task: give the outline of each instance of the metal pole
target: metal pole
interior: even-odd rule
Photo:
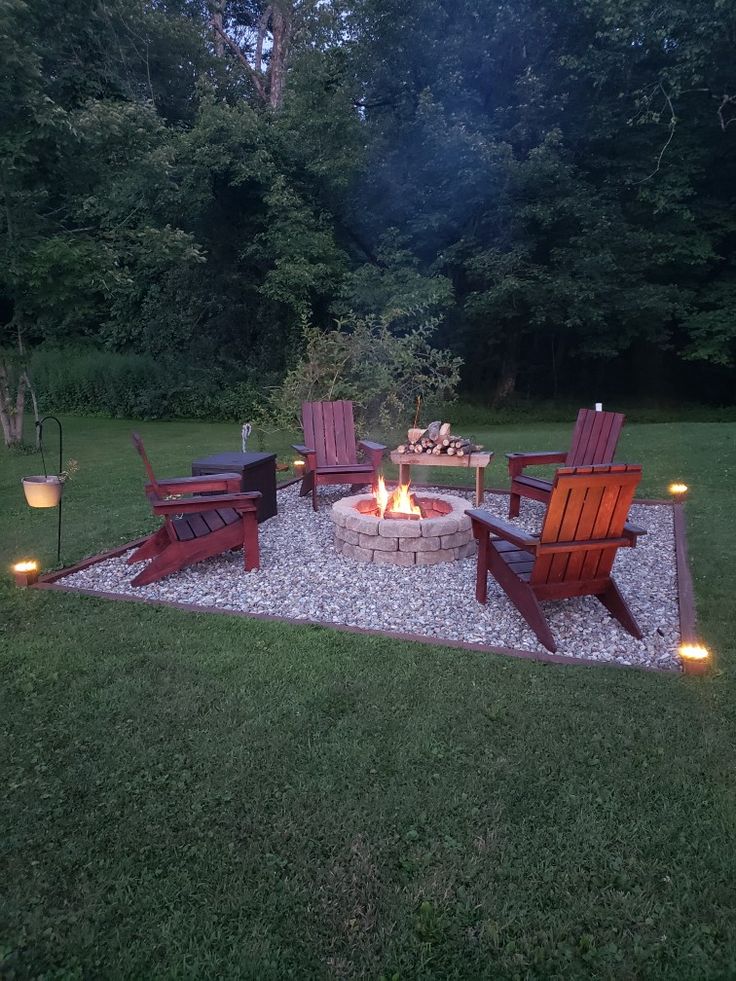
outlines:
[[[59,431],[59,465],[57,473],[60,475],[63,469],[63,434],[62,425],[59,419],[53,415],[49,415],[38,421],[36,425],[39,431],[39,442],[43,460],[43,424],[48,420],[56,421]],[[59,498],[58,509],[57,550],[57,564],[61,564],[61,548],[62,516],[63,490]]]

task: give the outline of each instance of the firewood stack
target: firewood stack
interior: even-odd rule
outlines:
[[[426,429],[416,428],[409,429],[407,435],[407,443],[398,445],[397,450],[400,454],[422,454],[456,456],[462,458],[482,449],[479,445],[474,444],[468,439],[451,433],[451,424],[447,422],[433,421]]]

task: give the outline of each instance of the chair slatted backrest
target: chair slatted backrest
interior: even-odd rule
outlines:
[[[590,409],[580,408],[573,434],[571,446],[565,462],[566,467],[574,467],[586,465],[607,464],[613,461],[617,445],[626,417],[620,413],[598,411]]]
[[[354,465],[357,461],[357,456],[353,410],[353,403],[349,401],[336,401],[332,402],[305,402],[302,406],[302,419],[305,444],[315,450],[317,467],[328,466]]]
[[[134,447],[140,455],[148,475],[150,483],[158,496],[162,496],[161,491],[146,452],[142,439],[138,433],[134,432],[132,435],[132,442]]]
[[[541,547],[532,570],[531,584],[541,584],[586,582],[609,576],[618,547],[623,544],[623,531],[642,471],[640,465],[611,464],[576,468],[560,468],[556,474],[540,538]],[[611,545],[600,545],[608,539]]]

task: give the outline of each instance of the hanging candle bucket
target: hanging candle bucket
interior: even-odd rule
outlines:
[[[57,476],[36,475],[22,478],[22,483],[26,501],[29,506],[35,508],[49,508],[56,507],[61,500],[63,489],[63,481]]]

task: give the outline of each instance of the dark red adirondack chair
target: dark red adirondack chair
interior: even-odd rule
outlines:
[[[317,511],[317,488],[322,485],[339,484],[350,484],[355,488],[375,482],[385,446],[368,440],[356,441],[352,401],[336,401],[332,402],[305,402],[302,406],[302,421],[305,444],[294,444],[294,449],[306,458],[306,467],[300,491],[301,496],[312,494],[313,509]],[[358,448],[364,452],[365,462],[358,461]]]
[[[133,444],[143,460],[150,481],[145,488],[154,513],[164,518],[164,524],[137,549],[127,561],[133,564],[150,558],[148,565],[132,580],[132,586],[142,586],[158,580],[184,567],[234,548],[243,547],[245,571],[259,569],[259,553],[257,508],[261,492],[241,492],[241,474],[226,473],[197,477],[188,477],[157,480],[139,434],[133,433]],[[207,495],[183,497],[192,494]]]
[[[522,474],[526,466],[553,464],[561,464],[567,467],[573,467],[612,463],[625,418],[624,414],[580,408],[569,451],[553,452],[523,452],[506,454],[511,482],[509,518],[518,516],[520,509],[520,500],[522,496],[543,502],[548,501],[552,485],[551,481]]]
[[[535,537],[481,509],[469,511],[475,536],[479,544],[477,567],[476,598],[485,605],[487,597],[487,573],[491,573],[546,648],[552,652],[556,650],[555,641],[538,602],[594,594],[631,634],[640,639],[643,634],[611,575],[611,570],[618,548],[636,546],[637,537],[646,531],[626,522],[641,472],[640,465],[613,464],[592,467],[560,468],[555,476],[541,533]]]

